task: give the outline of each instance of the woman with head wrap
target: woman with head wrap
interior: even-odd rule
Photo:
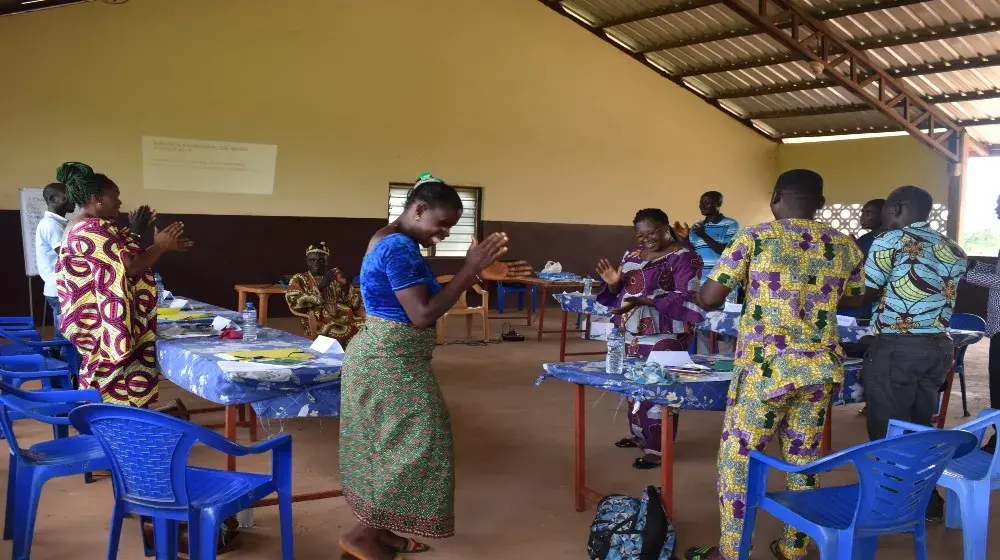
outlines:
[[[506,252],[507,235],[494,234],[468,251],[463,267],[443,288],[421,254],[420,246],[431,247],[448,237],[464,210],[456,190],[428,174],[422,175],[408,195],[402,216],[373,235],[362,264],[361,289],[367,315],[364,325],[349,346],[343,363],[340,434],[340,469],[344,496],[360,523],[339,542],[346,553],[360,560],[380,560],[390,554],[424,552],[429,547],[395,533],[407,533],[429,538],[444,538],[454,535],[454,451],[448,412],[430,364],[435,343],[435,324],[478,279],[477,274]]]
[[[326,336],[338,340],[345,349],[349,342],[363,323],[364,313],[360,290],[348,283],[339,270],[328,266],[329,250],[324,242],[307,247],[306,254],[307,272],[296,274],[289,280],[286,301],[290,309],[300,317],[309,337]],[[315,321],[316,332],[311,331],[310,320]]]
[[[694,337],[694,326],[703,319],[702,311],[694,301],[700,285],[702,260],[670,225],[668,215],[660,209],[643,209],[636,213],[633,222],[637,248],[626,252],[617,268],[604,258],[596,269],[608,287],[596,297],[598,301],[612,310],[615,326],[619,327],[627,340],[647,336],[657,337],[650,350],[687,351]],[[630,403],[629,417],[632,436],[618,441],[615,446],[626,448],[640,447],[646,455],[635,460],[633,466],[638,469],[651,469],[660,465],[661,422],[660,407],[649,403],[639,403],[637,407]]]
[[[151,267],[165,252],[185,250],[193,244],[183,234],[183,224],[175,223],[155,232],[153,244],[143,251],[137,241],[156,215],[147,207],[141,207],[130,215],[131,228],[118,227],[115,222],[121,206],[119,187],[105,175],[96,173],[86,163],[62,163],[57,172],[57,179],[66,186],[68,196],[82,211],[81,217],[68,225],[56,270],[57,287],[62,313],[59,328],[83,358],[79,375],[81,388],[97,388],[105,402],[145,408],[157,398],[157,381],[155,338],[157,295]]]

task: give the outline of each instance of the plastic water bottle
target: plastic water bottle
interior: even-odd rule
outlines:
[[[163,307],[165,299],[165,290],[162,278],[159,273],[155,273],[154,276],[155,285],[157,292],[157,307]]]
[[[625,351],[625,339],[618,328],[614,328],[607,338],[606,373],[610,374],[619,375],[623,374]]]
[[[247,302],[242,314],[243,316],[243,340],[245,341],[252,342],[257,340],[258,327],[257,322],[257,312],[254,307],[252,302]]]
[[[588,296],[592,295],[592,288],[593,280],[589,276],[584,279],[583,284],[583,295]]]
[[[238,512],[237,511],[236,518],[239,528],[244,529],[252,528],[255,524],[254,513],[252,507]]]

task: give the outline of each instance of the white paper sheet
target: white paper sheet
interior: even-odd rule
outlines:
[[[726,302],[723,310],[727,313],[742,313],[743,309],[743,305],[741,304]]]
[[[857,318],[848,316],[837,315],[838,326],[848,327],[852,327],[857,326]]]
[[[684,366],[692,362],[690,354],[685,351],[652,351],[647,358],[647,363],[652,362],[660,365],[664,367],[677,367]]]
[[[216,316],[212,323],[212,327],[214,331],[220,332],[226,328],[233,327],[240,331],[239,326],[229,319],[221,316]]]
[[[340,343],[335,339],[324,336],[318,336],[310,347],[310,350],[326,354],[344,354],[344,350]]]

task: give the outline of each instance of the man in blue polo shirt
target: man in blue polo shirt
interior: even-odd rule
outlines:
[[[707,280],[717,264],[722,253],[740,230],[737,221],[722,214],[723,195],[717,191],[708,191],[700,197],[699,208],[705,219],[691,226],[688,238],[693,250],[703,259],[702,279],[703,284]],[[716,350],[722,353],[733,353],[735,346],[735,338],[717,335]],[[709,353],[709,332],[698,331],[698,353]]]

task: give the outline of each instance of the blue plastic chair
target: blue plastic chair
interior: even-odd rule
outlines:
[[[67,361],[58,360],[54,358],[47,358],[47,364],[46,369],[54,370],[68,367],[73,372],[79,371],[79,365],[78,356],[75,349],[67,339],[54,339],[42,341],[26,335],[25,331],[18,331],[0,327],[0,340],[4,340],[9,343],[0,346],[0,355],[14,355],[37,354],[45,356],[52,352],[66,351]]]
[[[959,314],[953,314],[951,320],[951,327],[955,329],[984,332],[986,328],[986,322],[982,317],[972,314],[961,313]],[[968,346],[965,346],[958,349],[956,356],[955,369],[959,377],[963,410],[963,415],[966,417],[970,416],[967,403],[966,382],[964,366],[964,360]]]
[[[40,381],[43,389],[72,389],[72,376],[65,363],[56,361],[37,354],[26,354],[24,355],[0,355],[0,380],[19,389],[24,382],[35,380]],[[52,369],[48,368],[62,363],[64,367]]]
[[[850,448],[804,466],[792,465],[754,450],[750,455],[747,502],[739,552],[739,559],[748,559],[757,511],[762,509],[816,540],[822,560],[874,559],[879,536],[903,533],[913,534],[916,560],[927,560],[925,514],[931,494],[946,465],[955,457],[963,457],[975,449],[978,441],[973,434],[955,431],[935,431],[879,440]],[[858,484],[797,491],[766,492],[768,469],[774,468],[784,473],[810,475],[824,473],[850,463],[854,464],[859,480]]]
[[[210,430],[178,418],[143,409],[97,404],[75,408],[70,415],[71,423],[82,433],[94,433],[110,459],[115,498],[108,552],[108,559],[117,557],[122,520],[128,514],[152,517],[157,559],[173,559],[177,556],[178,522],[188,522],[190,558],[204,560],[215,559],[220,524],[226,518],[250,507],[269,494],[277,492],[280,517],[283,560],[293,560],[291,435],[283,434],[250,447],[241,446]],[[272,473],[268,475],[226,471],[187,466],[189,454],[196,442],[231,456],[244,456],[272,451]]]
[[[69,425],[68,413],[81,403],[102,401],[97,390],[71,391],[23,391],[5,383],[0,383],[0,427],[10,449],[10,461],[8,477],[4,538],[13,540],[13,560],[25,560],[29,558],[39,498],[45,482],[53,478],[81,474],[109,468],[104,452],[96,438],[84,435],[60,438],[35,444],[26,449],[20,447],[13,429],[13,414],[51,424],[65,427]]]
[[[518,311],[523,310],[525,303],[525,295],[528,290],[527,285],[515,284],[505,284],[501,281],[497,281],[497,300],[496,305],[499,313],[504,313],[505,307],[505,301],[508,294],[516,293],[518,297]],[[533,309],[538,309],[538,292],[534,286],[530,286]]]
[[[968,560],[986,560],[989,511],[991,492],[1000,488],[1000,456],[977,449],[967,455],[953,460],[947,466],[937,485],[949,490],[946,502],[945,523],[948,528],[963,529],[963,559]],[[980,442],[988,428],[1000,429],[1000,411],[988,408],[981,411],[977,419],[956,427],[952,430],[972,433]],[[936,428],[918,425],[898,420],[890,420],[888,436],[893,437],[909,432],[936,432]]]
[[[9,317],[0,317],[0,327],[5,328],[32,330],[36,329],[33,319],[31,317],[23,316],[13,316]]]
[[[65,369],[57,370],[46,370],[46,359],[39,355],[17,355],[15,356],[0,356],[0,382],[4,383],[15,388],[21,388],[24,383],[30,381],[39,381],[43,390],[61,389],[66,390],[74,388],[69,371]],[[68,425],[56,424],[52,426],[54,439],[68,436]],[[27,418],[17,411],[9,411],[11,421],[17,421]],[[86,482],[91,482],[89,475]],[[0,438],[4,437],[0,433]]]

